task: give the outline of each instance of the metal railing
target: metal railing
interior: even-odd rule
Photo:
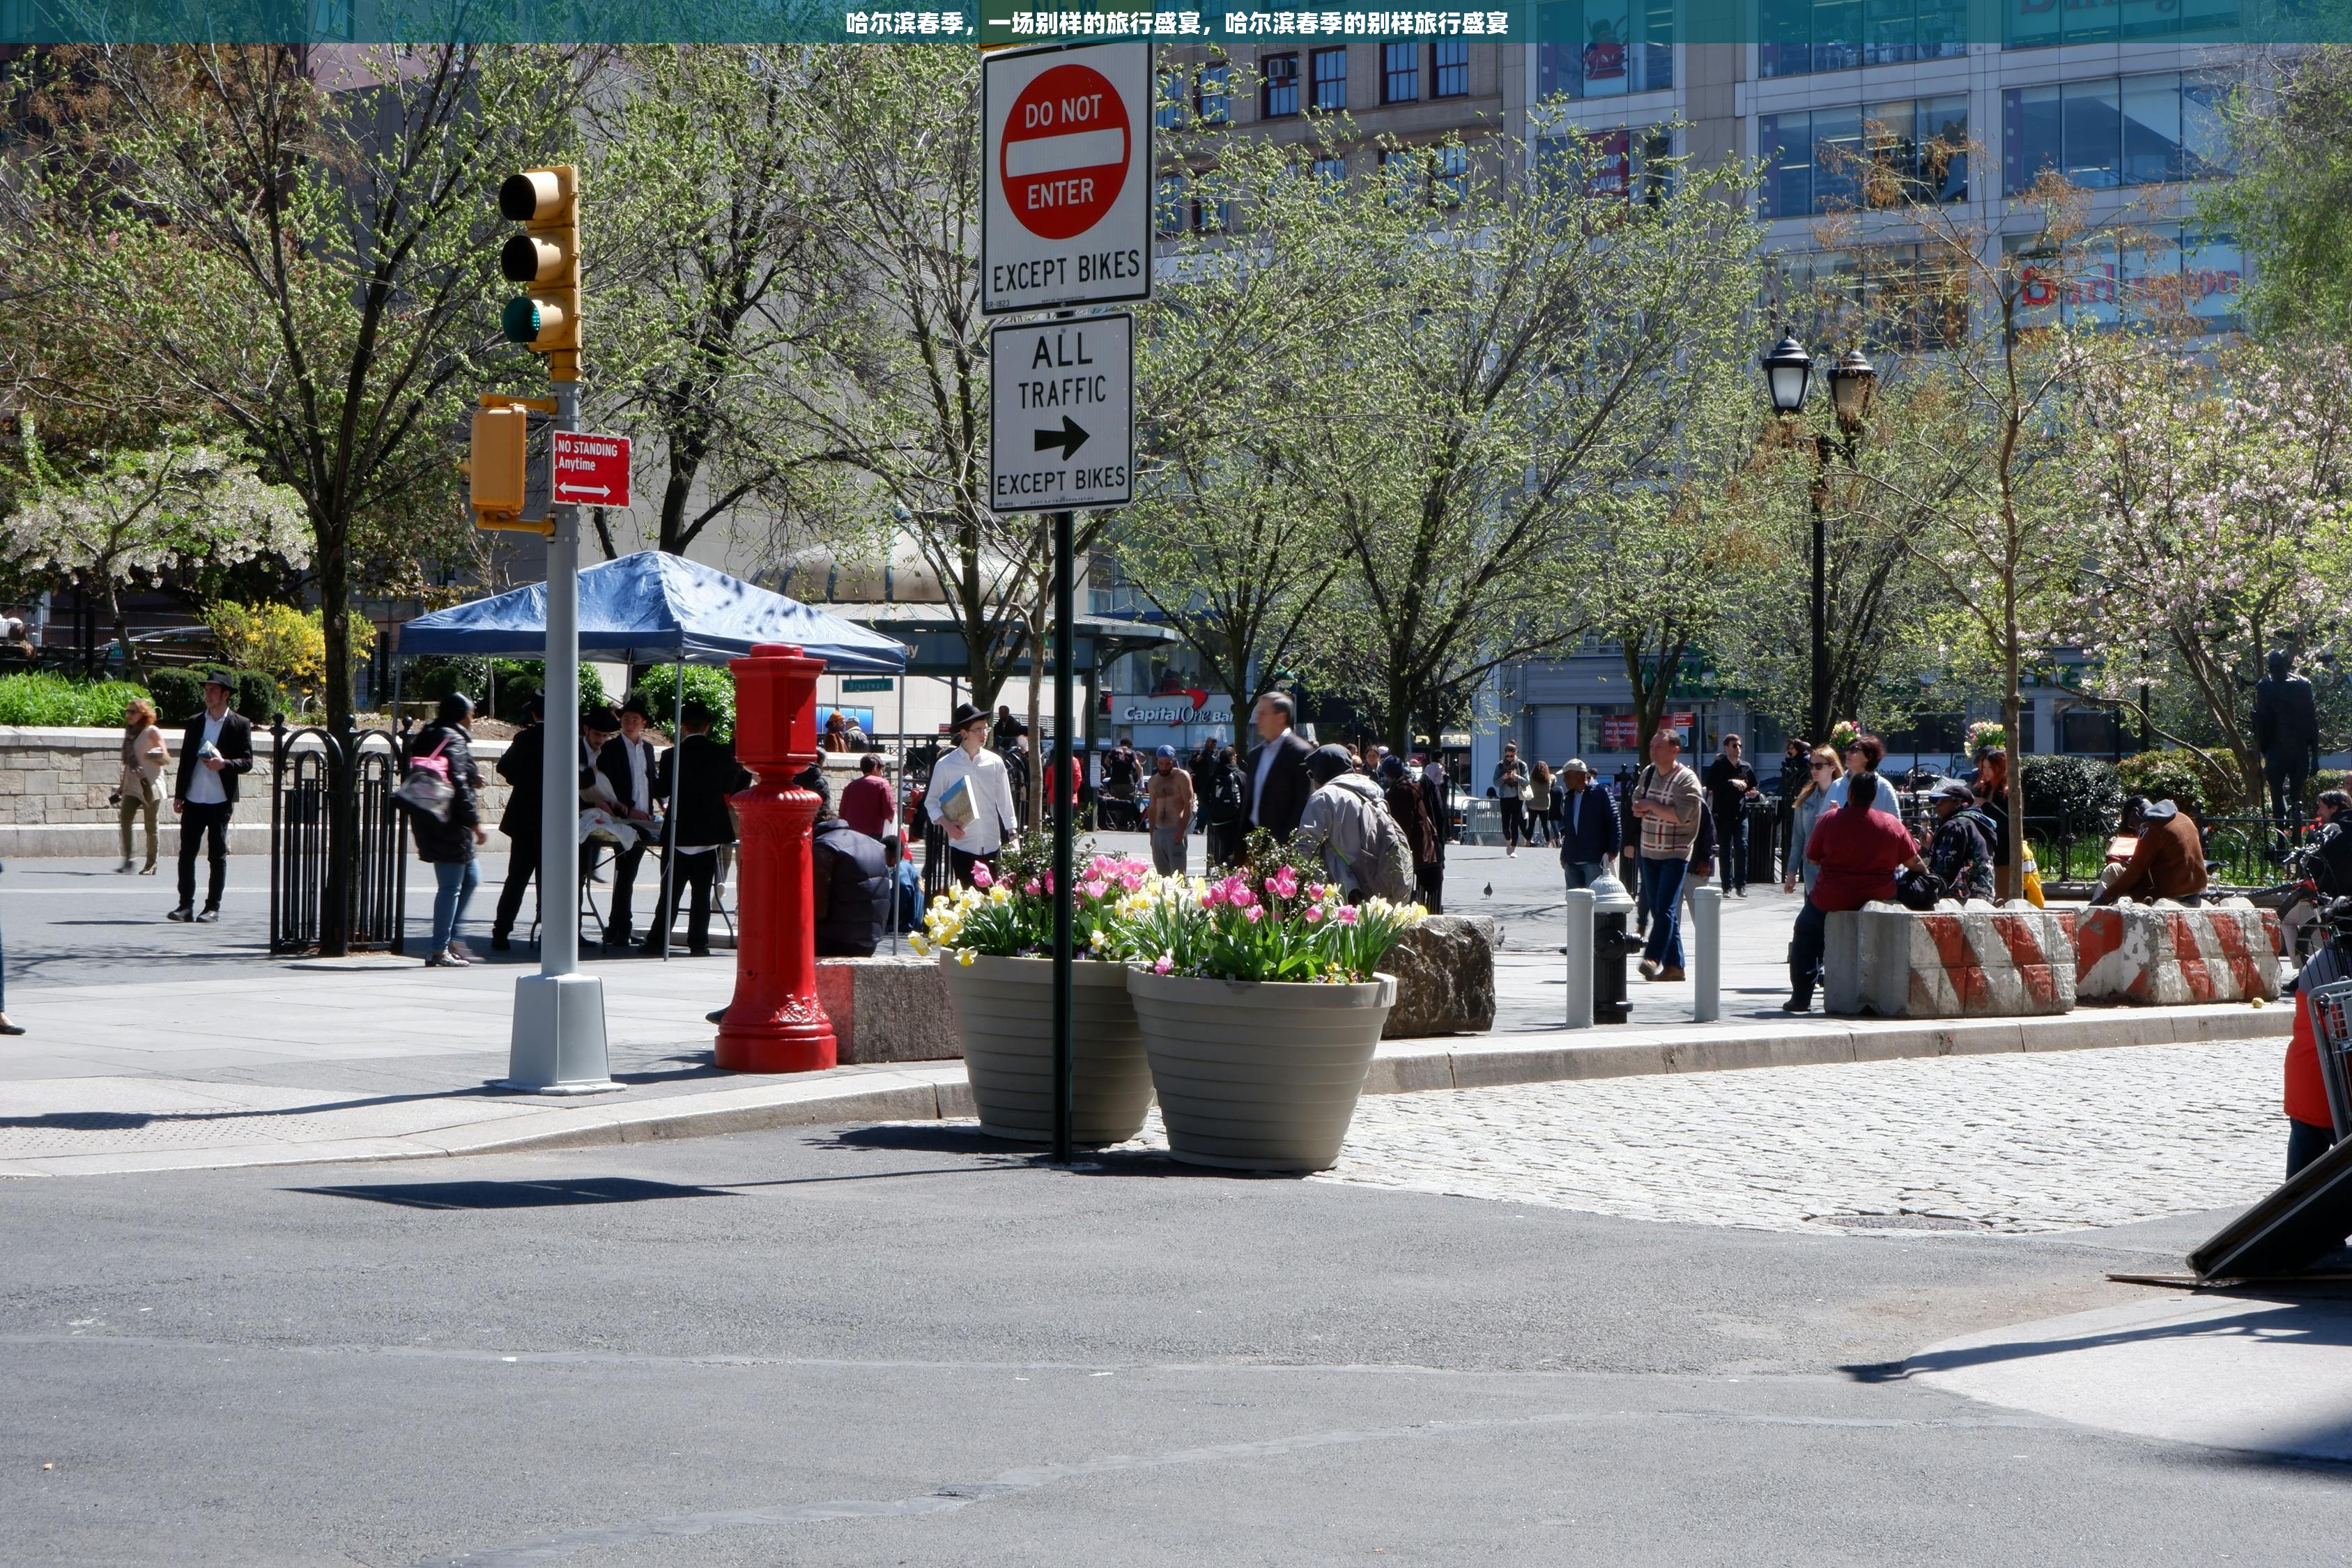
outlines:
[[[269,947],[273,953],[339,955],[356,951],[404,952],[406,818],[391,795],[404,771],[399,738],[388,731],[347,730],[341,736],[317,726],[289,731],[281,719],[273,725]]]

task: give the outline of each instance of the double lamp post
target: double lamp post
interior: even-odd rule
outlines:
[[[1811,576],[1808,738],[1814,745],[1825,742],[1830,721],[1831,693],[1826,574],[1826,518],[1833,458],[1841,454],[1849,471],[1855,468],[1858,442],[1874,397],[1878,373],[1858,348],[1832,360],[1827,368],[1832,408],[1843,443],[1823,433],[1811,437],[1818,469],[1811,491]],[[1772,347],[1760,360],[1772,408],[1790,430],[1804,405],[1816,362],[1811,352],[1790,332]]]

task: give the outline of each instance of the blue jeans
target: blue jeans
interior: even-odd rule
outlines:
[[[1606,862],[1596,861],[1562,861],[1566,886],[1570,889],[1591,888],[1604,871]]]
[[[1643,957],[1669,968],[1682,968],[1685,959],[1680,938],[1680,890],[1688,864],[1685,858],[1642,858],[1642,902],[1648,920],[1648,937]]]
[[[436,889],[434,904],[432,952],[443,952],[456,936],[465,914],[466,907],[479,881],[478,862],[470,858],[459,862],[433,862]]]

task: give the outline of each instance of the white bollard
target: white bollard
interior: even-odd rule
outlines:
[[[1593,974],[1595,931],[1595,894],[1589,889],[1571,889],[1566,892],[1565,952],[1566,1028],[1588,1028],[1593,1026]]]
[[[1714,1022],[1719,1018],[1721,888],[1711,884],[1693,889],[1690,896],[1690,921],[1692,934],[1693,1019],[1696,1022]]]

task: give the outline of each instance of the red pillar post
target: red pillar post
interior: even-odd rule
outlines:
[[[769,1073],[815,1070],[836,1066],[835,1033],[816,995],[811,831],[821,801],[793,781],[819,759],[813,691],[825,663],[789,645],[761,644],[730,666],[737,689],[736,755],[757,777],[752,786],[734,795],[742,834],[739,879],[736,988],[715,1043],[715,1065],[730,1070]]]

